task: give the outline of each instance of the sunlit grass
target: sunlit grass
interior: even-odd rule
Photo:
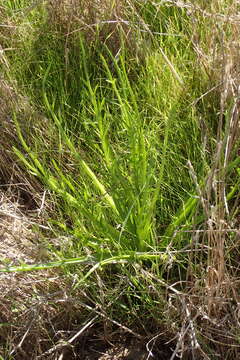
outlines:
[[[208,34],[213,24],[211,18],[189,3],[187,7],[174,4],[167,6],[149,1],[121,3],[122,7],[111,8],[112,21],[93,23],[91,12],[87,6],[83,19],[76,11],[75,21],[68,22],[71,11],[59,14],[58,9],[42,3],[30,9],[28,1],[1,3],[16,29],[10,36],[2,35],[7,57],[1,63],[4,75],[33,111],[27,112],[23,105],[12,108],[11,119],[18,141],[11,144],[12,156],[22,167],[24,176],[37,179],[43,188],[51,194],[55,210],[49,213],[49,236],[70,236],[69,246],[51,247],[51,262],[2,266],[0,272],[30,272],[35,270],[62,269],[67,278],[74,279],[74,289],[91,284],[95,301],[100,301],[95,275],[100,271],[104,281],[111,282],[107,269],[115,266],[117,276],[127,278],[139,289],[142,275],[147,272],[149,288],[158,282],[165,287],[165,278],[171,283],[198,276],[198,271],[205,271],[206,278],[211,265],[220,271],[211,252],[223,247],[224,239],[218,235],[235,225],[239,180],[232,179],[239,176],[239,159],[236,155],[238,142],[234,134],[237,129],[237,92],[230,101],[227,96],[227,65],[218,68],[224,41],[220,44],[218,30],[213,26],[215,36]],[[150,292],[141,296],[134,293],[140,304],[146,301],[149,309],[157,304]],[[197,252],[207,248],[206,259],[197,264]],[[123,319],[125,305],[120,301],[118,305]],[[122,15],[119,27],[110,28]],[[208,54],[206,47],[212,48],[213,40],[217,44]],[[221,12],[216,0],[213,5]],[[219,70],[223,75],[214,75]],[[230,212],[233,203],[234,215]],[[129,307],[135,310],[135,303]],[[127,289],[127,297],[132,290]]]

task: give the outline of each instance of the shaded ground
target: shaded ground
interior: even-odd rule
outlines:
[[[89,360],[110,360],[114,359],[119,360],[119,359],[134,360],[149,360],[154,359],[163,360],[170,359],[172,354],[171,350],[167,348],[167,346],[157,349],[155,348],[154,352],[151,351],[151,349],[146,350],[146,346],[140,345],[142,344],[136,341],[133,341],[133,343],[129,345],[114,345],[104,351],[100,351],[93,348],[91,352],[86,351],[82,358]]]

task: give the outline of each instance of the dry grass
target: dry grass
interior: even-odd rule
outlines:
[[[17,197],[18,201],[22,202],[29,209],[33,209],[37,207],[37,204],[40,204],[40,195],[42,192],[42,187],[37,179],[27,173],[20,164],[13,150],[13,143],[16,146],[20,146],[19,140],[17,135],[13,118],[14,114],[18,114],[21,123],[25,128],[24,132],[29,135],[34,132],[29,130],[31,117],[34,115],[36,119],[40,117],[33,109],[27,98],[21,95],[14,85],[2,78],[0,80],[0,104],[1,108],[0,115],[0,129],[1,133],[0,144],[0,180],[2,189],[11,187],[13,196]]]
[[[213,349],[222,358],[233,359],[239,356],[239,344],[236,340],[236,332],[239,325],[239,275],[236,276],[238,270],[230,258],[234,252],[238,253],[239,240],[238,221],[236,215],[237,197],[234,208],[229,208],[227,199],[228,185],[227,168],[230,162],[236,157],[239,135],[239,88],[240,82],[238,61],[240,53],[237,45],[239,34],[239,20],[237,4],[233,2],[223,17],[220,1],[213,1],[210,9],[200,10],[201,15],[193,18],[206,22],[206,26],[213,30],[200,36],[196,27],[196,31],[193,35],[192,39],[200,64],[204,68],[208,78],[208,83],[213,84],[212,88],[204,94],[201,98],[217,99],[219,111],[219,121],[217,132],[216,154],[207,180],[203,187],[199,186],[194,169],[190,166],[190,174],[195,184],[206,219],[202,231],[193,233],[194,244],[202,243],[203,252],[201,256],[191,254],[190,263],[194,264],[192,270],[189,267],[190,295],[184,298],[185,309],[182,331],[179,336],[179,347],[184,354],[184,339],[186,335],[189,349],[192,345],[198,354],[195,358],[211,359],[198,343],[196,334],[200,334],[209,344],[209,348]],[[207,142],[206,135],[211,131],[204,125],[203,130],[203,138]],[[199,276],[196,276],[196,269],[199,269]],[[199,9],[194,8],[199,14]]]
[[[61,270],[43,271],[23,273],[0,274],[0,310],[1,318],[0,355],[5,359],[27,360],[48,359],[58,360],[63,359],[123,359],[147,359],[152,347],[147,348],[138,341],[142,336],[111,318],[107,314],[106,309],[114,304],[105,304],[106,308],[99,304],[95,304],[91,298],[91,290],[80,289],[73,291],[74,281],[70,280]],[[10,201],[5,194],[1,194],[0,211],[1,222],[0,233],[1,244],[0,249],[0,258],[4,267],[20,264],[24,262],[28,263],[45,262],[50,258],[50,253],[41,246],[40,234],[32,231],[29,224],[32,220],[22,213],[21,208],[17,204]],[[127,279],[126,284],[122,283],[113,291],[117,294],[115,301],[123,294],[123,290],[129,284]],[[157,350],[163,359],[171,352],[163,343]],[[56,244],[63,239],[56,239],[51,242]],[[98,281],[105,287],[105,285],[97,274]],[[156,354],[156,345],[154,350]]]
[[[48,3],[49,20],[53,27],[53,28],[57,29],[58,33],[63,34],[66,40],[66,50],[68,47],[68,43],[70,42],[80,34],[87,42],[90,46],[99,43],[100,46],[106,46],[116,56],[121,50],[121,43],[123,40],[126,46],[127,43],[130,50],[136,52],[136,28],[134,31],[134,23],[129,20],[134,13],[134,8],[131,1],[121,0],[122,1],[108,0],[100,1],[96,0],[89,2],[85,0],[78,1],[76,0],[67,0],[53,1],[49,0]]]
[[[5,354],[5,358],[12,356],[18,358],[20,354],[24,358],[25,348],[30,339],[35,339],[36,347],[43,331],[45,332],[46,320],[43,326],[42,314],[44,306],[44,298],[48,296],[54,288],[59,290],[59,283],[58,276],[54,275],[49,272],[43,272],[35,274],[1,274],[0,280],[1,304],[0,308],[2,328],[1,337],[1,344],[5,344],[4,348],[0,348],[0,354]],[[28,222],[29,220],[21,211],[21,207],[9,199],[6,195],[1,192],[0,209],[1,224],[0,229],[0,238],[1,242],[0,251],[0,257],[3,266],[18,265],[22,262],[30,263],[34,263],[43,253],[39,246],[38,235],[31,230]],[[55,313],[54,308],[48,307],[45,311],[47,317]],[[46,261],[46,252],[43,257]]]

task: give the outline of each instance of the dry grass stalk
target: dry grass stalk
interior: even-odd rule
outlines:
[[[35,112],[31,106],[27,98],[22,96],[14,87],[14,86],[1,77],[0,82],[0,131],[2,135],[0,139],[0,185],[6,189],[10,186],[12,189],[12,195],[14,194],[24,201],[27,208],[34,208],[38,200],[38,196],[42,191],[42,187],[37,179],[32,176],[32,177],[24,171],[13,151],[13,145],[17,147],[22,148],[17,135],[13,118],[15,112],[22,125],[24,133],[28,134],[29,138],[29,121]]]
[[[123,39],[133,46],[131,24],[126,20],[128,5],[126,0],[117,1],[115,0],[106,0],[102,1],[96,0],[89,2],[85,0],[78,1],[76,0],[61,0],[59,1],[49,0],[48,4],[49,22],[63,34],[66,36],[66,41],[71,41],[70,37],[80,33],[83,36],[89,45],[97,41],[105,45],[116,55],[121,50],[121,42]]]
[[[210,314],[212,311],[215,313],[221,312],[222,306],[220,300],[218,304],[214,303],[213,298],[229,297],[229,274],[227,273],[225,252],[228,245],[228,238],[225,231],[229,228],[230,224],[228,223],[229,213],[226,197],[226,173],[227,167],[232,158],[235,150],[239,132],[239,92],[240,78],[237,64],[239,57],[239,48],[237,41],[239,34],[238,17],[237,4],[233,2],[228,8],[224,10],[225,16],[221,15],[222,9],[222,5],[220,1],[216,0],[203,7],[188,4],[189,11],[191,11],[196,26],[196,20],[200,23],[205,22],[208,31],[202,34],[202,39],[199,35],[198,27],[194,26],[196,30],[192,38],[193,44],[200,63],[203,67],[208,78],[212,85],[210,91],[206,90],[204,97],[210,95],[212,99],[215,93],[215,99],[219,99],[217,106],[220,108],[219,115],[219,123],[217,131],[217,143],[216,152],[205,188],[200,190],[198,183],[195,178],[195,182],[207,220],[207,232],[208,236],[207,240],[209,249],[208,254],[208,263],[206,285],[206,289],[209,300],[208,306]],[[231,114],[226,118],[226,110],[233,102]],[[215,21],[216,17],[219,21],[217,26]],[[209,128],[208,133],[213,131]]]

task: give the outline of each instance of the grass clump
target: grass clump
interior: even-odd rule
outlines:
[[[54,288],[60,288],[59,296],[51,298],[54,291],[50,285],[36,287],[32,296],[38,298],[43,290],[47,308],[37,301],[38,314],[27,328],[23,325],[9,338],[12,325],[6,325],[7,332],[2,341],[5,356],[23,356],[33,359],[46,356],[73,357],[80,345],[103,334],[102,347],[125,334],[146,342],[146,358],[152,354],[173,359],[178,356],[208,359],[224,353],[226,345],[229,350],[229,359],[238,353],[237,321],[235,315],[237,300],[237,270],[238,180],[239,170],[238,145],[238,73],[236,69],[237,50],[235,46],[237,8],[232,4],[213,1],[209,7],[200,2],[194,3],[119,1],[94,2],[90,5],[83,1],[38,2],[30,5],[28,1],[1,2],[3,29],[0,36],[4,46],[1,59],[2,77],[0,84],[3,106],[1,112],[4,136],[1,141],[0,165],[2,185],[9,183],[17,188],[22,202],[26,204],[26,196],[34,199],[30,206],[30,224],[34,223],[46,251],[40,261],[10,262],[1,267],[1,273],[38,274],[57,272]],[[33,353],[27,340],[33,330],[39,329],[42,335]],[[8,315],[5,323],[15,323],[16,319]],[[230,302],[235,304],[234,310],[229,310]],[[226,326],[232,334],[226,337]],[[7,158],[8,164],[6,171],[3,165]],[[166,344],[173,338],[173,347]],[[60,322],[61,312],[67,313]],[[216,318],[220,324],[216,333]],[[160,339],[163,332],[164,344]]]

